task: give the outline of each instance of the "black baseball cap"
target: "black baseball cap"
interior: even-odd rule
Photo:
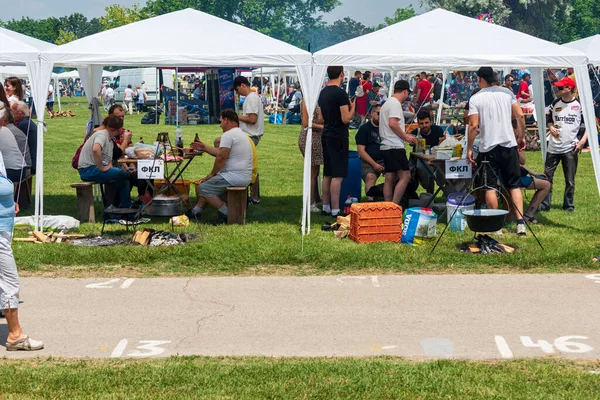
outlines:
[[[373,87],[383,87],[376,81],[373,85]]]
[[[237,89],[241,84],[245,84],[246,86],[250,87],[250,83],[246,77],[241,75],[235,78],[233,82],[233,90]]]
[[[478,71],[477,72],[477,76],[480,77],[490,84],[494,83],[497,79],[494,76],[494,72],[492,67],[480,67]]]
[[[394,92],[400,92],[404,90],[408,90],[409,93],[411,93],[409,82],[405,80],[400,80],[394,83]]]

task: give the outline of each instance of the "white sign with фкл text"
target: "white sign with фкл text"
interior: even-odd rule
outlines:
[[[164,179],[164,160],[138,160],[137,166],[138,170],[138,179]]]
[[[445,161],[445,179],[467,179],[472,177],[472,169],[471,165],[468,161],[464,159],[454,161],[448,160]]]

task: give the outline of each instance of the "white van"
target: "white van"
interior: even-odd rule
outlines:
[[[134,68],[132,69],[122,69],[114,79],[114,89],[117,103],[121,103],[125,89],[130,85],[134,91],[137,85],[146,90],[147,99],[145,104],[151,106],[156,105],[157,93],[157,68]],[[170,88],[174,88],[173,81],[175,73],[175,69],[159,69],[158,81],[159,87],[163,85]]]

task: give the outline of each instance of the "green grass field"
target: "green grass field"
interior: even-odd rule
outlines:
[[[0,392],[3,399],[57,398],[164,399],[230,398],[241,399],[452,399],[597,399],[600,392],[600,377],[596,374],[600,366],[598,362],[579,363],[556,360],[522,360],[506,362],[435,361],[415,362],[397,358],[300,359],[173,357],[149,361],[123,360],[64,360],[60,359],[12,361],[0,361]]]
[[[600,250],[598,215],[600,204],[589,153],[582,155],[577,176],[576,211],[570,214],[560,209],[564,186],[562,174],[556,173],[553,210],[537,217],[544,225],[535,229],[545,248],[541,250],[531,235],[521,238],[512,233],[505,234],[501,241],[519,248],[514,255],[478,256],[460,253],[457,247],[473,238],[469,229],[463,235],[448,231],[433,256],[428,256],[433,243],[420,247],[386,243],[359,245],[348,239],[335,239],[331,233],[321,231],[320,226],[327,219],[312,213],[311,234],[303,239],[300,233],[302,181],[302,158],[297,145],[299,126],[275,126],[267,124],[265,135],[258,148],[261,183],[261,205],[248,207],[247,226],[212,226],[206,223],[176,230],[198,234],[199,238],[187,245],[165,249],[130,246],[106,248],[81,248],[65,244],[37,245],[26,243],[14,243],[15,255],[23,275],[68,276],[121,275],[124,269],[131,275],[147,276],[178,275],[307,274],[328,274],[369,272],[376,273],[484,273],[507,272],[564,272],[593,270],[599,267],[590,261]],[[71,158],[83,139],[88,109],[78,98],[76,103],[63,104],[63,110],[71,109],[78,117],[48,120],[48,131],[45,136],[45,213],[52,215],[76,215],[75,191],[68,184],[80,180],[77,171],[71,167]],[[147,144],[154,141],[158,131],[169,131],[173,137],[174,126],[140,124],[141,115],[126,116],[125,127],[134,131],[134,142],[142,136]],[[186,144],[190,142],[196,133],[206,142],[210,142],[221,133],[218,125],[204,126],[183,126]],[[206,155],[195,159],[184,177],[192,180],[201,178],[209,172],[214,159]],[[540,152],[527,153],[529,167],[543,172]],[[82,224],[80,231],[87,234],[99,233],[101,224]],[[153,218],[150,227],[169,230],[168,219]],[[210,223],[216,216],[216,212],[210,209],[202,217]],[[125,232],[121,226],[108,226],[108,234]],[[438,223],[438,235],[445,226]],[[33,207],[21,214],[30,214]],[[22,230],[16,236],[26,236]]]

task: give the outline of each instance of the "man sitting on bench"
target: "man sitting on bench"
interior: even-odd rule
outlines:
[[[81,151],[78,164],[78,169],[81,179],[84,181],[103,183],[110,183],[119,191],[120,208],[131,208],[129,174],[121,169],[113,167],[113,149],[114,143],[112,139],[120,134],[121,129],[123,126],[123,119],[112,114],[108,119],[105,129],[95,132],[84,144]]]
[[[239,128],[239,117],[231,108],[221,111],[220,118],[220,126],[223,131],[219,148],[209,146],[202,142],[192,142],[191,147],[208,153],[216,158],[211,172],[202,179],[198,187],[199,197],[196,205],[190,212],[188,216],[197,219],[208,204],[220,210],[215,224],[221,224],[227,222],[227,207],[219,196],[225,194],[228,187],[237,186],[244,187],[248,186],[252,178],[253,158],[252,145],[246,133]]]

